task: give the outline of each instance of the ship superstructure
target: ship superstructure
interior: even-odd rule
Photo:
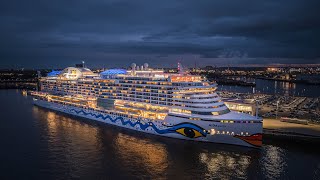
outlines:
[[[129,70],[123,69],[110,69],[97,74],[88,69],[83,67],[79,68],[69,67],[61,71],[54,71],[49,73],[47,77],[41,77],[40,82],[41,92],[35,93],[35,104],[46,107],[60,107],[57,110],[77,115],[136,130],[175,138],[233,144],[256,147],[261,146],[262,119],[258,117],[231,111],[228,108],[216,93],[217,84],[207,81],[203,77],[196,75],[190,75],[185,73],[180,69],[179,73],[171,74],[160,70],[149,68],[148,63],[139,67],[133,64]],[[80,103],[85,101],[89,103]]]

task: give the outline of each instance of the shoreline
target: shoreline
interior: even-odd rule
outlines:
[[[320,125],[318,124],[308,124],[308,125],[292,123],[284,122],[282,122],[278,119],[271,119],[267,118],[263,120],[263,139],[266,141],[275,141],[275,140],[288,142],[288,141],[292,142],[312,144],[320,143]]]
[[[253,78],[265,80],[276,81],[286,82],[298,84],[312,85],[316,85],[320,86],[320,82],[312,82],[305,80],[293,80],[279,79],[275,78],[259,77],[255,77]]]

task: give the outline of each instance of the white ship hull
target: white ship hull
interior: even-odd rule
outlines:
[[[168,116],[163,120],[136,119],[119,116],[113,114],[109,114],[77,107],[50,102],[38,99],[34,99],[34,104],[38,106],[77,116],[110,124],[142,132],[168,137],[181,139],[216,143],[220,143],[244,146],[257,148],[261,146],[262,142],[262,123],[225,123],[208,121],[194,120],[190,120],[183,118]]]

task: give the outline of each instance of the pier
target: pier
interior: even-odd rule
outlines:
[[[268,141],[271,140],[281,140],[298,142],[305,143],[319,143],[320,141],[320,124],[301,124],[285,122],[280,121],[280,119],[273,119],[266,118],[263,122],[263,132],[264,140]]]

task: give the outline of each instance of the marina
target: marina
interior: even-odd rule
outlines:
[[[248,105],[249,108],[256,106],[256,102],[258,102],[259,111],[259,115],[264,118],[273,118],[277,119],[286,118],[306,120],[310,123],[320,124],[320,106],[319,97],[314,97],[288,96],[276,94],[272,95],[259,93],[254,94],[250,93],[244,93],[224,91],[218,92],[221,97],[227,99],[242,100],[246,100],[250,102]],[[253,109],[250,109],[249,113],[250,113]]]

